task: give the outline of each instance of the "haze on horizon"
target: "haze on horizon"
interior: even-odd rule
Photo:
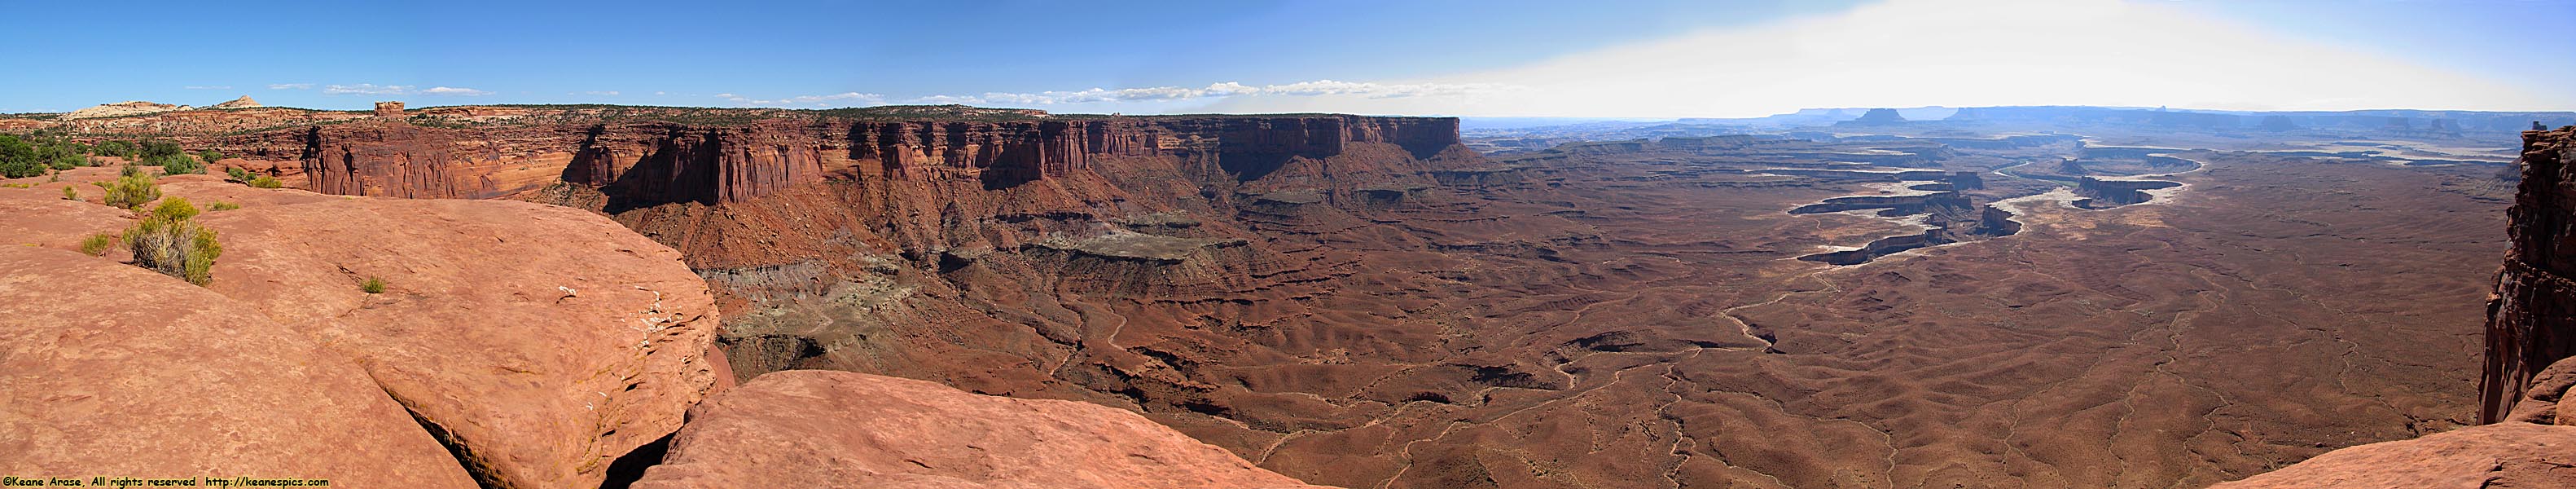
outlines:
[[[36,66],[138,65],[139,69],[0,72],[0,112],[63,111],[126,99],[204,105],[246,94],[270,105],[357,110],[379,99],[430,105],[554,103],[805,108],[948,103],[1075,112],[1332,112],[1422,115],[1590,117],[1754,117],[1812,107],[2087,105],[2242,110],[2454,109],[2459,110],[2576,110],[2576,92],[2550,88],[2576,76],[2576,45],[2530,33],[2576,24],[2576,1],[2264,2],[2077,0],[1880,0],[1859,2],[1640,2],[1587,6],[1539,2],[1378,4],[1318,2],[1199,4],[1108,9],[1066,2],[1013,2],[963,9],[932,3],[768,5],[686,15],[676,6],[637,5],[613,10],[464,2],[437,8],[331,4],[225,7],[179,4],[131,9],[166,14],[106,27],[39,19],[105,17],[96,5],[32,5],[0,29]],[[462,21],[505,10],[512,22],[489,26]]]

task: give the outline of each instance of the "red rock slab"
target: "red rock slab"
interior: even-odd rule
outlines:
[[[56,182],[29,188],[0,188],[0,246],[36,246],[67,250],[78,250],[80,242],[90,235],[100,233],[118,233],[131,224],[128,211],[96,203],[102,194],[98,187],[66,182]],[[77,201],[62,199],[61,187],[73,187],[89,200]],[[39,183],[43,179],[29,179]]]
[[[136,267],[68,251],[0,245],[0,474],[24,477],[251,477],[329,479],[338,487],[473,488],[476,483],[454,458],[358,367],[240,303],[179,280]]]
[[[467,468],[489,487],[596,487],[613,460],[678,429],[686,410],[713,390],[715,373],[705,359],[719,316],[701,281],[673,251],[592,213],[525,202],[336,198],[298,204],[258,205],[201,215],[197,220],[219,232],[225,251],[215,266],[211,289],[239,301],[361,363],[383,387],[461,452]],[[384,292],[369,295],[360,286],[371,277],[382,280]]]
[[[298,190],[254,188],[241,183],[228,181],[219,176],[209,175],[176,175],[159,178],[158,182],[165,196],[185,197],[202,210],[208,210],[214,203],[223,202],[235,204],[245,208],[347,199],[352,197],[327,195]]]
[[[2576,428],[2512,422],[2470,427],[2414,439],[2355,446],[2332,451],[2275,471],[2212,487],[2227,489],[2303,488],[2379,488],[2446,489],[2561,488],[2576,487]]]
[[[1087,403],[976,395],[926,381],[835,371],[795,370],[765,374],[711,399],[691,411],[691,422],[674,439],[663,464],[650,468],[633,488],[760,487],[855,487],[954,488],[1017,487],[1090,488],[1317,488],[1255,466],[1219,448],[1195,440],[1131,412]]]

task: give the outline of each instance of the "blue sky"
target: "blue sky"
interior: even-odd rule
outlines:
[[[2576,44],[2560,33],[2576,23],[2576,1],[2156,1],[2072,0],[1690,1],[1613,2],[1312,0],[1171,2],[626,2],[577,5],[542,2],[44,2],[16,4],[0,32],[22,69],[0,70],[0,112],[59,111],[128,99],[204,105],[246,94],[272,105],[356,110],[382,99],[425,105],[586,102],[654,105],[803,107],[950,102],[1094,112],[1292,111],[1545,116],[1743,116],[1811,106],[2063,104],[2206,106],[2231,109],[2430,108],[2574,110]]]

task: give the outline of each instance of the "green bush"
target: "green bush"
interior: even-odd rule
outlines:
[[[254,174],[242,168],[236,167],[228,167],[224,169],[227,181],[247,184],[254,179]]]
[[[254,188],[273,189],[280,188],[283,186],[282,181],[272,177],[262,175],[254,178],[248,184]]]
[[[204,150],[196,154],[201,161],[210,164],[219,161],[225,157],[224,153],[214,150]]]
[[[147,160],[165,158],[184,154],[184,150],[176,143],[167,141],[155,140],[147,140],[142,145],[138,155]]]
[[[184,221],[201,214],[201,211],[185,198],[173,197],[162,201],[152,210],[146,219],[161,219],[173,221]]]
[[[112,206],[132,210],[161,197],[161,192],[152,178],[138,173],[130,173],[112,181],[98,184],[107,191],[102,203]]]
[[[175,154],[163,156],[146,158],[147,163],[163,167],[163,175],[196,174],[201,174],[205,172],[205,164],[195,158],[185,154]]]
[[[75,186],[68,186],[68,185],[62,188],[63,199],[68,200],[77,201],[82,200]]]
[[[173,197],[156,206],[148,217],[127,230],[124,237],[137,265],[202,286],[211,282],[211,266],[223,251],[214,231],[190,220],[201,212],[183,198]]]
[[[219,201],[214,203],[209,206],[209,211],[223,211],[239,209],[241,206],[235,203],[229,202],[223,202]]]
[[[129,158],[134,157],[138,150],[132,142],[118,140],[102,141],[91,148],[91,153],[100,156],[111,156]]]
[[[119,238],[107,234],[101,233],[91,235],[84,239],[81,245],[81,252],[95,256],[101,256],[117,242]]]
[[[41,175],[49,168],[49,161],[37,151],[36,147],[13,135],[0,134],[0,178],[23,178]]]
[[[134,165],[130,164],[121,168],[119,173],[121,177],[144,176],[145,174],[140,165]]]
[[[379,277],[370,277],[361,284],[361,290],[368,294],[382,294],[386,289],[384,282]]]

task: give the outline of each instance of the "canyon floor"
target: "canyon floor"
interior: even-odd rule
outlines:
[[[1848,267],[1795,260],[1807,252],[1911,231],[1867,215],[1787,215],[1789,208],[1830,197],[1874,193],[1871,185],[1793,180],[1782,186],[1744,185],[1745,175],[1703,170],[1765,167],[1715,152],[1570,157],[1516,185],[1457,193],[1453,206],[1397,213],[1365,231],[1403,237],[1336,241],[1370,265],[1315,308],[1350,311],[1388,294],[1428,300],[1423,309],[1378,320],[1421,325],[1442,342],[1434,361],[1378,367],[1392,373],[1365,380],[1279,373],[1254,390],[1312,393],[1331,403],[1456,358],[1475,358],[1499,372],[1391,409],[1358,408],[1339,426],[1251,431],[1182,414],[1163,417],[1273,468],[1316,483],[1360,487],[1767,487],[2191,487],[2243,477],[2346,445],[2405,438],[2470,421],[2484,284],[2502,245],[2499,195],[2456,191],[2491,177],[2492,167],[2419,168],[2226,152],[2185,153],[2206,167],[2173,177],[2183,189],[2142,204],[2088,211],[2045,197],[2004,204],[2025,226],[2016,234],[1907,252]],[[2038,187],[1988,172],[1998,201]],[[2047,157],[2046,147],[2008,157]]]
[[[1316,484],[1368,487],[2195,487],[2260,473],[2343,446],[2406,438],[2474,422],[2480,315],[2512,187],[2495,176],[2501,163],[2426,165],[2366,155],[2288,154],[2303,146],[2108,129],[2103,136],[2007,134],[1851,136],[1822,142],[1766,138],[1584,143],[1509,155],[1371,205],[1334,205],[1295,195],[1246,194],[1247,204],[1183,214],[1240,232],[1170,233],[1169,216],[1121,221],[1126,228],[1193,238],[1235,237],[1276,258],[1192,257],[1251,277],[1227,289],[1174,291],[1097,284],[1110,266],[1065,265],[1051,280],[981,259],[947,258],[940,272],[852,273],[794,294],[777,292],[782,268],[702,270],[735,310],[802,321],[733,320],[733,343],[797,352],[749,363],[892,373],[1003,395],[1068,398],[1130,408],[1268,468]],[[2117,181],[2172,182],[2130,191]],[[1125,189],[1138,178],[1108,175]]]

